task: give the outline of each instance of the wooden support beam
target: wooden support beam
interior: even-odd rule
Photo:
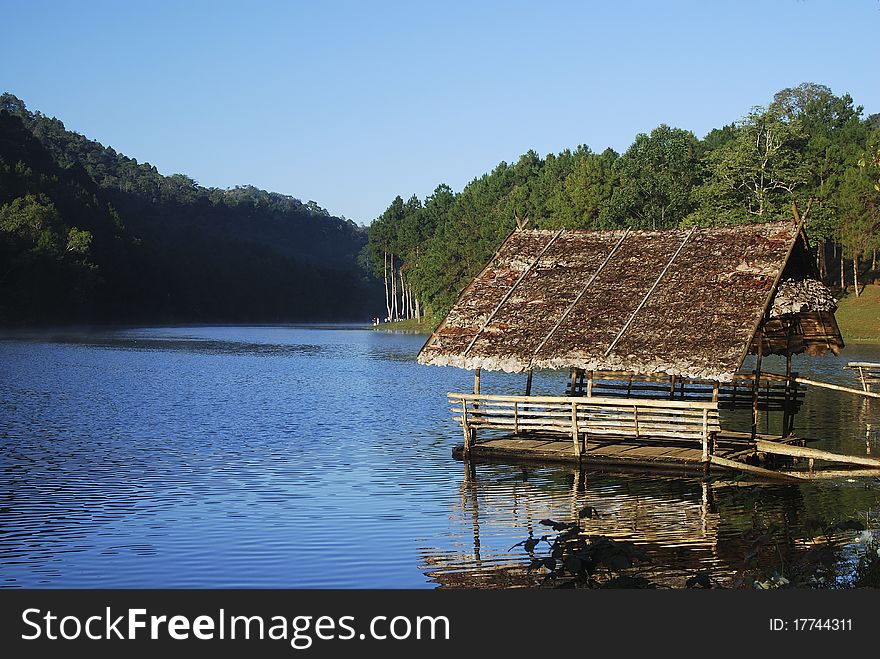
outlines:
[[[776,473],[784,474],[788,476],[795,476],[802,480],[829,480],[845,478],[870,477],[876,478],[880,477],[880,469],[837,469],[833,470],[818,470],[799,472],[801,471],[781,471]]]
[[[579,461],[581,458],[581,448],[579,438],[579,434],[577,414],[577,402],[572,400],[571,407],[571,429],[574,446],[574,452]]]
[[[763,333],[758,332],[758,344],[756,356],[756,362],[753,387],[752,392],[752,416],[751,439],[754,440],[757,434],[758,418],[759,414],[758,407],[758,391],[760,382],[762,355],[763,337]]]
[[[527,374],[527,378],[525,392],[525,396],[530,396],[531,394],[532,385],[533,373],[532,369],[528,369]]]
[[[481,368],[476,368],[474,372],[474,394],[480,394],[481,374]]]
[[[471,446],[471,430],[469,427],[467,416],[467,402],[463,399],[458,399],[462,406],[462,413],[461,420],[464,436],[464,440],[463,451],[466,456],[469,454]]]
[[[791,377],[792,371],[792,361],[791,354],[786,354],[786,376],[785,391],[783,409],[782,436],[789,436],[793,428],[793,413],[791,409],[792,403],[791,397],[792,381]]]
[[[880,459],[868,457],[844,455],[813,448],[797,446],[770,441],[757,439],[755,443],[757,451],[761,452],[800,458],[815,459],[833,462],[880,468]]]
[[[822,382],[800,377],[795,377],[794,381],[798,383],[849,393],[871,398],[875,398],[880,399],[880,393],[861,390]]]
[[[711,461],[709,441],[710,435],[708,420],[708,409],[704,409],[702,419],[702,460],[704,463],[704,476],[707,477],[709,476]]]
[[[713,454],[710,458],[711,464],[752,474],[772,479],[796,482],[807,480],[809,478],[790,472],[780,472],[721,457]]]

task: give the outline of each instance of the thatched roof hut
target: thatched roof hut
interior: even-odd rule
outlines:
[[[670,375],[722,382],[730,381],[749,352],[760,349],[763,355],[836,352],[844,345],[834,317],[835,301],[816,277],[814,264],[803,229],[787,222],[729,227],[642,231],[523,230],[512,233],[476,278],[469,284],[419,354],[419,363],[518,372],[539,368],[621,371],[646,375]]]

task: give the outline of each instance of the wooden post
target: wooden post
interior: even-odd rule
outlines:
[[[756,335],[758,340],[756,356],[755,374],[752,395],[752,407],[753,415],[751,431],[751,440],[754,441],[757,434],[758,418],[759,414],[758,409],[758,398],[762,358],[763,340],[763,335],[760,330]]]
[[[514,401],[514,406],[513,410],[514,416],[514,435],[519,435],[518,414],[518,401]]]
[[[579,438],[579,434],[577,416],[577,402],[572,400],[571,407],[571,429],[574,446],[574,453],[580,462],[581,457],[581,448]]]
[[[570,395],[574,397],[576,393],[577,377],[577,369],[573,367],[570,374]]]
[[[704,463],[704,476],[708,477],[711,463],[709,449],[708,409],[703,408],[702,417],[702,460]]]
[[[528,369],[527,374],[527,378],[525,392],[525,396],[531,396],[532,385],[533,373],[532,369]],[[527,412],[531,409],[527,406],[524,406],[524,411]],[[524,431],[523,430],[524,434],[531,431]]]
[[[786,375],[783,414],[782,431],[782,436],[786,437],[790,435],[793,428],[793,414],[791,409],[792,405],[791,387],[792,383],[791,377],[792,373],[792,361],[791,354],[787,352],[786,359]]]
[[[474,372],[474,394],[480,394],[480,389],[481,369],[477,367]],[[476,444],[477,438],[477,428],[475,427],[470,429],[470,433],[471,439],[472,444]],[[474,401],[473,406],[474,410],[478,410],[480,404],[476,401]]]
[[[674,375],[670,375],[670,383],[671,381],[670,390],[670,399],[673,399],[675,395],[676,381],[676,376]]]
[[[467,420],[467,402],[464,398],[460,399],[462,407],[462,424],[464,436],[464,441],[463,452],[465,456],[468,456],[471,448],[471,430],[469,427]]]
[[[591,370],[588,375],[587,388],[587,396],[592,398],[593,392],[593,371]]]

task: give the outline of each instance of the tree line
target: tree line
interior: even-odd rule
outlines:
[[[261,322],[363,320],[381,305],[381,288],[359,258],[367,242],[366,230],[347,219],[333,216],[317,204],[247,186],[224,189],[203,187],[186,175],[163,176],[150,163],[141,163],[66,128],[61,121],[27,109],[23,101],[10,94],[0,95],[0,324],[122,322]]]
[[[639,134],[623,155],[609,149],[596,153],[585,145],[542,158],[532,150],[511,164],[503,162],[456,193],[442,183],[425,199],[396,197],[385,212],[373,221],[365,254],[376,276],[384,281],[387,316],[391,319],[429,317],[436,320],[446,314],[458,294],[513,229],[527,217],[531,228],[613,229],[617,228],[660,229],[688,226],[712,226],[792,219],[793,202],[806,224],[823,281],[857,293],[866,276],[877,271],[877,250],[880,245],[880,115],[865,117],[848,93],[838,97],[825,85],[806,83],[779,91],[768,105],[756,107],[741,119],[711,131],[700,140],[689,130],[661,125],[648,134]]]

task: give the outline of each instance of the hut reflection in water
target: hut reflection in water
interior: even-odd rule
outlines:
[[[449,514],[459,531],[457,544],[447,549],[422,549],[422,571],[441,587],[484,588],[532,587],[544,585],[544,570],[528,571],[529,555],[515,543],[554,532],[540,522],[547,518],[563,522],[578,521],[578,512],[589,506],[598,514],[580,521],[582,534],[632,542],[651,559],[633,571],[660,587],[683,587],[689,578],[705,571],[716,584],[724,586],[741,585],[744,574],[759,568],[764,572],[785,568],[796,552],[804,552],[815,544],[819,535],[842,551],[852,534],[821,535],[825,519],[814,519],[819,503],[811,496],[805,501],[801,485],[757,485],[734,481],[710,481],[693,478],[651,477],[590,471],[574,468],[465,462],[458,508]],[[542,545],[535,552],[540,553],[548,546]]]

